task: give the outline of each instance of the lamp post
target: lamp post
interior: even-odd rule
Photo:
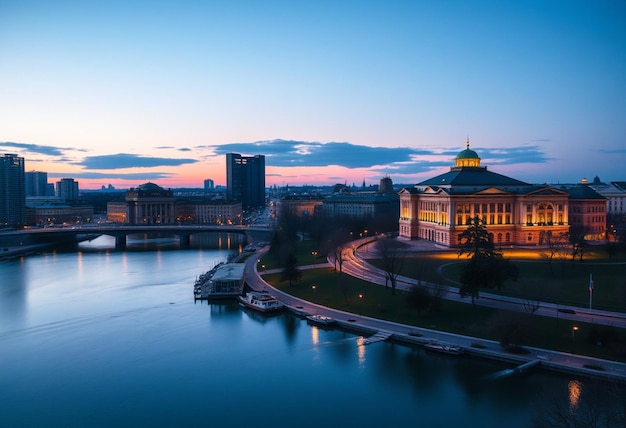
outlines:
[[[572,336],[574,339],[575,335],[575,332],[578,331],[579,327],[577,325],[573,325],[575,326],[572,326]]]

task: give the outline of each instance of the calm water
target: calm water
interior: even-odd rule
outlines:
[[[77,252],[48,254],[0,263],[0,427],[218,426],[288,426],[307,427],[336,426],[340,420],[350,426],[413,426],[436,427],[494,426],[527,427],[536,405],[557,398],[566,404],[571,398],[572,378],[539,372],[520,378],[492,378],[505,367],[480,360],[432,355],[421,350],[383,342],[362,346],[359,336],[336,330],[327,331],[307,325],[305,321],[288,315],[266,317],[243,311],[235,304],[210,305],[193,302],[192,285],[196,276],[227,257],[230,251],[205,249],[170,250],[167,240],[132,244],[126,252],[108,251],[112,240],[102,237]],[[585,395],[592,385],[584,381],[576,384]],[[147,245],[156,251],[134,251]]]

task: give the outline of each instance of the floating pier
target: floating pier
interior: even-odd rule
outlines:
[[[390,333],[384,332],[380,332],[380,331],[374,334],[374,335],[364,339],[363,344],[366,345],[377,342],[386,340],[392,336],[392,334]]]

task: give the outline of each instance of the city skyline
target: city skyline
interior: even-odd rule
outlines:
[[[25,171],[47,171],[51,183],[67,176],[79,181],[81,189],[95,189],[112,184],[117,188],[130,188],[150,180],[164,187],[202,187],[205,179],[212,178],[217,186],[226,184],[226,152],[266,156],[266,185],[375,184],[387,174],[397,183],[417,183],[448,170],[467,139],[489,169],[531,183],[572,183],[598,176],[604,181],[622,180],[626,150],[621,139],[626,131],[626,32],[621,24],[626,17],[626,4],[618,1],[533,1],[505,4],[496,1],[402,2],[219,2],[139,3],[111,2],[76,6],[73,2],[26,1],[0,5],[0,57],[7,66],[0,69],[0,153],[13,153],[25,158]]]

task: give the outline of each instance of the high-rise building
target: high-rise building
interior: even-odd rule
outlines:
[[[34,171],[25,172],[25,194],[27,197],[38,196],[47,196],[48,181],[47,172]]]
[[[228,153],[226,157],[227,181],[227,197],[231,200],[241,201],[243,209],[247,210],[265,205],[265,155],[257,155],[248,157],[233,153]]]
[[[63,178],[56,183],[56,192],[55,196],[61,199],[68,200],[77,200],[79,197],[79,193],[78,182],[76,182],[71,178]]]
[[[24,226],[25,218],[25,189],[24,166],[24,158],[18,156],[14,154],[5,154],[0,160],[0,228],[9,227],[20,229]]]
[[[213,191],[214,189],[214,180],[212,179],[205,179],[204,182],[204,190],[207,191]]]

